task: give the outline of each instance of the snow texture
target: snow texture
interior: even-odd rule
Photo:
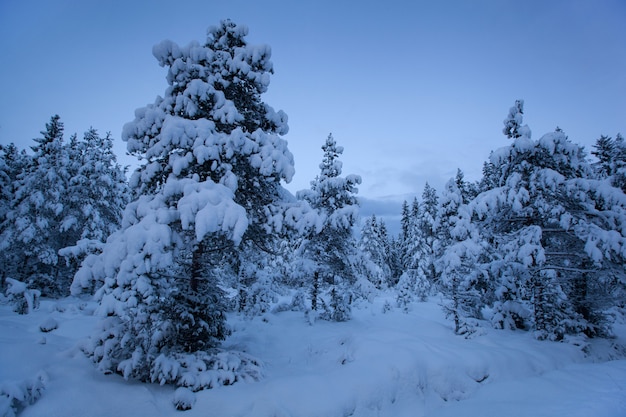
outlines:
[[[373,304],[363,303],[353,309],[351,321],[306,323],[301,312],[284,311],[251,320],[232,315],[229,321],[234,330],[223,349],[243,350],[264,362],[264,378],[196,392],[190,387],[178,391],[174,386],[129,382],[116,375],[104,376],[94,369],[77,347],[89,335],[97,317],[91,315],[96,305],[71,298],[55,301],[43,300],[41,308],[30,315],[16,315],[7,305],[0,308],[0,415],[19,414],[23,417],[60,415],[68,417],[110,415],[122,417],[141,415],[178,416],[177,405],[195,403],[186,416],[291,416],[295,417],[352,415],[361,417],[378,416],[516,416],[621,417],[626,411],[626,361],[616,347],[626,337],[626,323],[617,323],[616,340],[591,339],[587,354],[574,344],[534,340],[529,333],[485,328],[484,334],[470,339],[455,336],[435,299],[412,305],[408,313],[391,307],[393,295],[380,294]],[[41,335],[37,326],[47,316],[53,316],[61,326],[47,335],[48,343],[39,345]]]

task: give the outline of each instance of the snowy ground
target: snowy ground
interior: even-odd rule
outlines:
[[[0,391],[18,394],[23,386],[45,386],[36,403],[17,410],[22,417],[153,416],[245,416],[272,417],[309,416],[313,417],[376,416],[568,416],[626,416],[626,360],[600,360],[614,354],[608,343],[601,341],[594,345],[589,356],[572,344],[535,341],[529,333],[489,330],[468,340],[454,335],[436,300],[415,305],[408,315],[396,309],[383,313],[383,298],[354,310],[354,319],[346,323],[315,322],[311,327],[300,312],[282,312],[247,321],[235,315],[230,321],[234,331],[225,346],[246,351],[264,362],[264,378],[258,382],[244,382],[195,393],[195,406],[189,411],[177,411],[172,402],[175,388],[127,381],[116,375],[101,375],[78,349],[79,341],[90,333],[95,320],[89,313],[95,306],[73,299],[44,301],[40,309],[28,316],[18,316],[6,305],[0,306]],[[44,334],[39,327],[52,317],[59,324],[57,329]],[[0,401],[0,415],[8,410],[6,402]],[[626,339],[626,326],[621,326],[618,332]]]

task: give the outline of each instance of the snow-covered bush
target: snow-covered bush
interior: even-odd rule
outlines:
[[[40,331],[46,333],[51,331],[57,329],[59,325],[57,321],[52,317],[47,317],[39,326]]]
[[[0,416],[5,417],[12,417],[16,416],[26,407],[36,402],[43,394],[45,390],[48,377],[46,373],[41,371],[33,378],[14,383],[8,382],[4,382],[0,383]]]
[[[16,280],[8,277],[4,279],[7,285],[6,294],[8,299],[14,306],[15,311],[19,314],[30,314],[31,312],[39,307],[39,299],[41,295],[40,291],[36,289],[29,289],[25,283]]]
[[[185,411],[191,409],[195,405],[196,399],[194,392],[189,389],[185,387],[178,387],[174,393],[173,399],[173,403],[176,409],[180,411]]]
[[[181,353],[173,355],[160,354],[155,360],[149,381],[161,384],[173,384],[189,388],[193,391],[233,384],[239,381],[253,382],[259,380],[262,376],[262,365],[260,361],[242,352],[234,352],[215,349],[204,351],[198,351],[191,354]]]

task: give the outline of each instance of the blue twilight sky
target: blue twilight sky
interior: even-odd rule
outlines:
[[[133,164],[136,160],[124,156],[125,144],[120,139],[123,124],[134,119],[134,110],[154,101],[166,89],[165,72],[151,55],[152,46],[166,38],[183,45],[193,40],[204,41],[207,27],[226,17],[249,27],[248,43],[271,45],[275,72],[264,101],[289,115],[290,132],[286,137],[296,162],[296,176],[287,188],[293,191],[306,188],[318,172],[324,140],[330,132],[345,149],[343,173],[362,175],[361,197],[389,201],[420,196],[426,180],[439,191],[460,167],[468,179],[477,180],[490,151],[508,143],[502,132],[502,121],[517,98],[525,99],[525,118],[535,139],[559,125],[573,141],[590,147],[599,135],[626,131],[626,0],[553,0],[327,1],[234,0],[230,1],[32,0],[0,0],[0,144],[15,142],[22,147],[30,146],[53,114],[59,114],[66,127],[66,135],[85,132],[91,125],[103,133],[110,130],[117,140],[116,151],[122,164]]]

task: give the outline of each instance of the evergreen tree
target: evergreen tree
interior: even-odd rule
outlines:
[[[323,220],[323,224],[314,231],[301,243],[299,251],[305,259],[311,259],[315,265],[315,269],[321,278],[321,282],[327,285],[342,285],[334,290],[342,293],[341,299],[345,300],[343,293],[349,291],[349,287],[357,281],[357,275],[355,262],[356,256],[356,242],[353,235],[353,227],[358,219],[357,185],[361,183],[361,178],[356,175],[341,176],[342,172],[342,163],[338,158],[343,152],[343,147],[337,145],[333,136],[329,134],[322,148],[324,154],[320,169],[320,173],[311,184],[311,189],[297,192],[297,197],[308,202],[312,208],[318,212]]]
[[[615,139],[603,135],[598,139],[594,145],[594,149],[591,153],[597,157],[598,161],[595,165],[596,171],[601,178],[609,178],[613,186],[621,189],[626,193],[626,144],[622,136],[618,133]]]
[[[483,174],[478,186],[478,192],[488,191],[500,185],[498,183],[498,176],[494,164],[490,162],[491,154],[489,160],[484,162],[483,166],[482,173]]]
[[[67,244],[66,233],[73,224],[67,217],[66,196],[69,183],[69,157],[63,141],[63,124],[56,114],[46,126],[46,130],[41,132],[43,137],[35,139],[36,145],[32,146],[33,154],[31,161],[17,177],[14,192],[14,199],[11,210],[7,213],[2,238],[1,249],[13,253],[13,262],[7,266],[9,276],[25,283],[30,287],[41,291],[43,296],[58,296],[67,294],[71,280],[62,266],[57,252]]]
[[[527,125],[522,126],[523,118],[523,112],[524,100],[516,100],[514,106],[510,108],[507,118],[503,121],[504,125],[503,132],[509,139],[516,139],[522,137],[530,139],[531,135],[531,132]]]
[[[281,134],[287,133],[286,114],[275,111],[260,99],[267,88],[272,70],[269,46],[249,46],[245,39],[247,28],[227,20],[210,29],[205,44],[194,42],[183,48],[167,40],[154,47],[153,53],[161,65],[168,68],[168,89],[153,104],[137,110],[135,121],[124,125],[123,136],[130,152],[146,162],[132,174],[131,183],[135,198],[125,209],[121,230],[109,238],[101,254],[86,259],[74,282],[73,291],[96,284],[102,318],[100,328],[85,351],[102,370],[150,381],[181,383],[185,373],[212,366],[213,360],[206,350],[215,347],[228,335],[222,286],[224,272],[236,274],[245,266],[245,257],[258,251],[271,250],[275,236],[288,225],[296,226],[302,215],[285,214],[288,193],[280,185],[281,180],[289,181],[294,173],[293,159]]]
[[[440,202],[441,224],[436,249],[437,256],[436,267],[440,282],[438,286],[444,295],[443,309],[448,317],[452,317],[455,325],[455,333],[461,335],[472,334],[475,330],[475,318],[481,318],[481,300],[486,279],[485,254],[486,249],[484,241],[477,228],[472,222],[471,212],[467,205],[463,204],[463,192],[459,189],[457,179],[451,179],[446,185]]]
[[[377,220],[376,216],[372,215],[370,218],[366,219],[362,227],[358,245],[359,251],[367,262],[367,274],[368,278],[377,288],[381,288],[391,282],[392,278],[392,274],[389,259],[391,249],[386,229],[385,223],[381,220]]]
[[[521,328],[534,328],[538,338],[561,339],[567,334],[584,333],[591,336],[608,332],[603,311],[615,296],[620,287],[608,283],[622,278],[616,277],[615,267],[622,262],[621,246],[624,205],[615,189],[595,179],[582,148],[570,142],[561,130],[544,135],[538,142],[519,137],[512,145],[493,154],[491,160],[498,173],[501,186],[480,194],[470,205],[494,251],[490,269],[498,281],[495,291],[493,323],[498,327]]]
[[[94,128],[90,128],[84,135],[80,142],[74,134],[70,140],[68,152],[70,157],[70,165],[68,169],[70,179],[65,199],[66,221],[70,226],[66,233],[66,246],[60,250],[60,254],[66,258],[66,262],[73,267],[69,275],[73,276],[83,259],[90,253],[98,252],[107,237],[120,228],[123,208],[129,203],[130,193],[124,171],[118,163],[112,149],[113,140],[109,132],[102,138]]]
[[[10,230],[15,227],[13,210],[14,210],[16,203],[15,195],[19,178],[21,177],[31,162],[29,157],[23,150],[21,151],[12,143],[5,146],[0,145],[0,235],[3,239],[5,243],[0,243],[0,262],[3,266],[0,270],[0,285],[4,286],[6,284],[5,279],[12,277],[17,278],[17,266],[21,257],[16,248],[11,247],[9,237],[11,234]]]

